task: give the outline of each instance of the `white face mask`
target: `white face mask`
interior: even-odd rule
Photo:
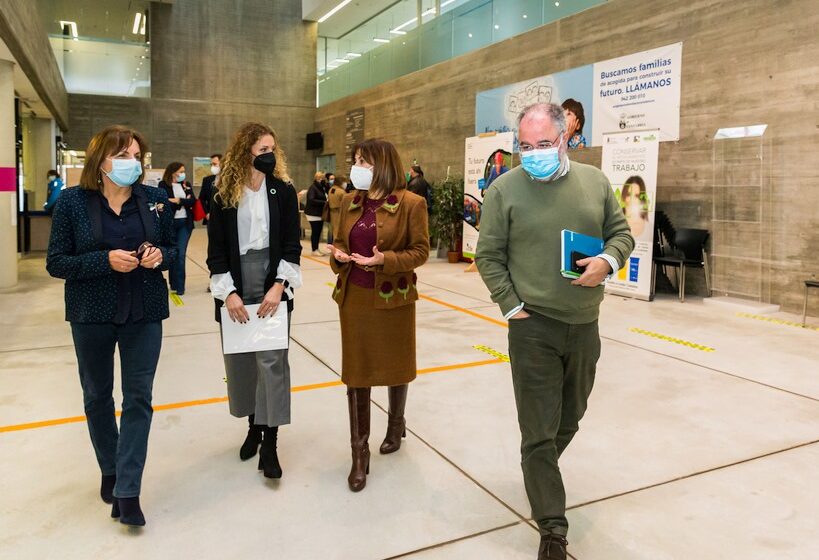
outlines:
[[[368,191],[371,186],[373,178],[373,171],[370,169],[355,165],[351,167],[350,179],[353,184],[355,189]]]
[[[212,165],[210,169],[212,175],[218,175],[220,171],[220,166],[216,165]]]

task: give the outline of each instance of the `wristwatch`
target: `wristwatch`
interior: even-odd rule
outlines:
[[[279,283],[283,285],[284,289],[286,289],[288,288],[290,284],[289,283],[286,279],[278,278],[276,278],[274,282],[275,283]]]

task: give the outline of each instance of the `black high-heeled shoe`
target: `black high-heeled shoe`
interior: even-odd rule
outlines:
[[[111,518],[119,518],[120,523],[134,527],[143,527],[146,523],[145,518],[140,506],[139,497],[134,497],[130,498],[115,498],[111,514]]]
[[[263,471],[265,478],[280,479],[283,474],[277,453],[277,439],[278,427],[263,427],[263,437],[261,445],[258,469]]]
[[[248,418],[249,426],[247,436],[240,449],[240,460],[245,461],[256,455],[260,444],[262,443],[263,437],[263,433],[262,426],[255,425],[255,415],[251,414]]]
[[[116,481],[116,474],[112,475],[102,475],[101,479],[100,494],[102,501],[107,504],[112,504],[114,500],[113,495],[113,491]]]

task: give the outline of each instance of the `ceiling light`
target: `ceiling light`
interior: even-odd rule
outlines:
[[[523,19],[527,19],[529,17],[525,14],[522,15]]]
[[[393,29],[388,32],[390,33],[400,35],[406,35],[407,33],[407,32],[396,29]]]
[[[352,52],[348,52],[346,55],[346,57],[354,58],[358,58],[362,56],[361,54]]]
[[[339,3],[336,7],[332,9],[319,19],[317,23],[323,23],[344,7],[352,1],[350,0],[344,0]]]
[[[141,36],[146,34],[146,29],[147,17],[143,15],[140,31]]]
[[[559,1],[556,1],[555,4],[556,7],[560,5]]]
[[[332,63],[337,64],[346,64],[350,62],[351,61],[341,58],[337,58],[339,59],[335,59]]]
[[[77,26],[76,22],[70,21],[59,21],[61,29],[63,31],[67,25],[70,31],[71,36],[76,39],[78,36]]]
[[[500,26],[497,24],[495,24],[494,27],[494,29],[498,30],[499,28],[500,30]]]
[[[472,32],[471,34],[470,32],[468,35],[469,38],[472,38],[473,36]]]
[[[140,25],[142,16],[142,14],[138,12],[135,15],[132,32],[134,34],[138,34],[140,29]]]
[[[390,41],[389,39],[375,38],[374,37],[373,41],[379,43],[389,43]]]

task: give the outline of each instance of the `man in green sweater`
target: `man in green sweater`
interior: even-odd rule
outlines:
[[[509,323],[509,350],[519,424],[522,436],[521,452],[524,481],[533,516],[542,534],[538,560],[566,559],[568,523],[565,514],[565,491],[557,461],[577,431],[591,391],[601,347],[597,321],[606,278],[623,266],[635,246],[630,230],[606,176],[595,167],[569,161],[567,154],[566,122],[560,105],[538,104],[525,108],[518,120],[521,165],[498,178],[489,189],[482,206],[481,229],[476,256],[478,271]],[[561,232],[565,229],[605,240],[602,253],[576,262],[586,271],[574,281],[561,276]]]

